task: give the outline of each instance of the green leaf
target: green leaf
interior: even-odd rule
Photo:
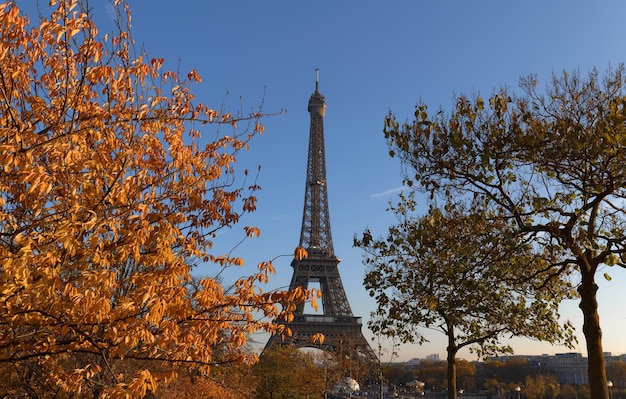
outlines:
[[[608,254],[607,258],[604,263],[605,264],[608,266],[613,266],[619,262],[619,257],[615,254],[613,253],[609,255]]]

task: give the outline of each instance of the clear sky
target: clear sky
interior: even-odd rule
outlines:
[[[400,164],[389,157],[382,131],[384,117],[390,109],[402,121],[412,116],[417,99],[423,99],[431,109],[449,109],[456,93],[489,95],[494,88],[505,84],[516,90],[519,77],[535,72],[543,83],[556,71],[579,69],[583,74],[595,66],[601,71],[626,59],[626,1],[551,0],[506,1],[498,0],[453,1],[379,0],[263,1],[129,0],[133,10],[133,34],[138,44],[143,44],[150,57],[165,57],[165,66],[185,72],[196,67],[204,82],[195,89],[197,99],[215,108],[252,110],[264,100],[264,112],[272,113],[285,109],[287,113],[264,119],[265,133],[251,143],[251,149],[237,160],[239,169],[261,167],[258,212],[245,218],[240,226],[218,236],[215,249],[226,252],[240,239],[243,225],[259,226],[262,237],[244,242],[234,253],[245,258],[247,266],[236,272],[242,275],[255,268],[258,262],[291,253],[299,241],[304,195],[309,126],[308,100],[315,87],[315,69],[320,68],[320,92],[326,96],[325,134],[328,188],[333,241],[336,255],[341,258],[340,272],[354,314],[367,320],[374,303],[363,287],[362,251],[352,246],[353,236],[369,227],[375,235],[384,235],[394,219],[386,210],[389,200],[395,200],[401,179]],[[626,270],[609,269],[614,280],[607,282],[598,274],[600,310],[605,352],[626,353],[626,306]],[[445,356],[445,340],[442,334],[428,333],[431,343],[401,347],[400,361],[436,353]],[[569,349],[518,339],[513,343],[517,354],[563,353]],[[582,317],[575,301],[563,305],[562,315],[576,323],[580,344],[573,350],[587,355],[582,330]],[[292,273],[289,256],[275,260],[278,273],[267,288],[288,286]],[[105,0],[91,1],[98,19],[106,20],[108,7]],[[205,266],[199,273],[212,274],[212,270]],[[368,339],[373,336],[364,326],[364,333]],[[463,351],[461,357],[472,358]]]

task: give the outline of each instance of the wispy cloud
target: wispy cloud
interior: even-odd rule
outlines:
[[[400,192],[404,190],[406,188],[402,186],[399,187],[395,188],[384,191],[383,192],[375,193],[369,195],[369,199],[372,200],[378,199],[383,197],[387,198],[392,195]]]

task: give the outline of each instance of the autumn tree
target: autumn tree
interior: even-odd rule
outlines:
[[[247,172],[235,171],[236,154],[246,149],[251,138],[263,132],[260,110],[249,115],[220,111],[196,101],[190,88],[202,80],[196,70],[181,74],[164,70],[162,60],[137,51],[130,33],[130,10],[123,0],[115,0],[119,30],[110,34],[99,34],[86,0],[51,0],[40,16],[28,17],[15,0],[0,4],[0,258],[0,384],[2,397],[141,397],[156,390],[159,383],[176,377],[176,368],[193,368],[206,375],[214,363],[249,361],[256,357],[243,349],[248,334],[260,330],[274,332],[282,327],[272,322],[279,316],[289,320],[289,313],[307,294],[301,290],[289,292],[264,292],[260,287],[274,271],[271,261],[260,264],[257,272],[226,286],[210,275],[193,284],[192,270],[199,262],[215,266],[215,276],[221,268],[241,266],[244,260],[210,251],[218,230],[235,225],[245,213],[255,211],[255,183],[246,181]],[[249,225],[242,230],[249,237],[258,236],[259,230]]]
[[[447,386],[447,366],[446,362],[440,361],[429,361],[421,361],[418,370],[417,377],[425,383],[424,389],[425,391],[436,390],[440,390]]]
[[[613,384],[613,390],[624,390],[626,387],[626,362],[620,361],[612,361],[607,363],[606,367],[607,369],[607,377]]]
[[[554,375],[546,374],[540,374],[535,376],[527,376],[524,385],[524,396],[529,399],[556,399],[560,392],[560,385],[557,379]]]
[[[498,90],[486,101],[479,95],[458,97],[454,109],[447,113],[442,109],[434,115],[429,114],[427,105],[421,102],[416,105],[414,121],[400,125],[391,113],[386,119],[385,133],[392,156],[398,157],[406,168],[406,182],[432,195],[448,192],[459,197],[483,197],[488,208],[509,218],[523,236],[532,238],[537,246],[548,246],[561,255],[555,265],[563,277],[575,271],[588,356],[591,396],[600,399],[608,399],[608,394],[598,309],[596,276],[603,266],[626,266],[626,168],[626,98],[624,66],[616,68],[609,68],[602,77],[596,69],[584,77],[578,72],[555,75],[544,90],[539,89],[537,77],[533,75],[520,79],[522,94],[516,95],[507,86]]]
[[[405,342],[425,342],[419,327],[437,330],[447,336],[447,377],[449,398],[456,397],[456,354],[463,348],[468,348],[480,357],[512,352],[510,345],[501,343],[501,339],[516,336],[569,344],[573,338],[573,328],[567,323],[559,325],[558,304],[571,288],[560,280],[551,278],[550,253],[535,251],[531,244],[518,239],[512,230],[509,222],[496,216],[470,212],[462,204],[454,205],[450,199],[444,209],[432,206],[425,216],[414,216],[417,204],[411,192],[407,195],[401,194],[399,204],[390,208],[400,222],[390,228],[387,237],[374,238],[368,230],[354,243],[365,250],[364,262],[368,269],[365,279],[365,287],[376,300],[378,318],[369,326],[375,332],[398,337]]]
[[[298,398],[319,397],[325,389],[325,372],[323,366],[315,363],[313,356],[292,346],[274,345],[263,351],[258,363],[253,366],[253,372],[258,382],[256,398],[261,399]]]
[[[418,373],[416,369],[403,363],[394,363],[396,364],[391,364],[387,367],[383,368],[384,375],[384,379],[389,382],[390,385],[405,386],[409,382],[417,379]]]
[[[532,369],[527,359],[520,357],[509,357],[503,361],[499,360],[491,360],[486,362],[481,365],[481,374],[486,377],[490,377],[509,384],[521,384],[527,376],[532,374]]]
[[[589,390],[586,385],[581,385],[577,386],[565,384],[561,386],[559,394],[559,399],[590,399]]]
[[[252,398],[256,389],[256,380],[252,372],[252,366],[245,364],[226,363],[226,364],[213,366],[210,375],[204,375],[192,370],[184,370],[180,372],[178,378],[160,387],[156,396],[160,399],[229,399]]]
[[[476,368],[475,364],[464,359],[457,359],[456,363],[457,373],[457,386],[459,391],[462,389],[466,391],[470,390],[475,391],[477,390],[476,383]]]
[[[447,361],[439,361],[421,360],[418,365],[411,365],[409,370],[405,370],[406,375],[405,380],[390,380],[390,383],[398,385],[406,385],[407,381],[419,379],[425,383],[425,390],[442,390],[447,388]],[[464,359],[456,359],[457,379],[458,392],[463,389],[465,393],[470,392],[478,392],[476,381],[476,368],[475,364]]]

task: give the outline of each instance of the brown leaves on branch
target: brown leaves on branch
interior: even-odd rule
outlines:
[[[296,260],[300,260],[304,259],[308,257],[308,253],[305,248],[301,247],[297,247],[294,253],[294,257]]]
[[[260,264],[256,274],[237,280],[229,291],[214,276],[195,281],[190,273],[199,260],[216,264],[215,276],[224,265],[242,266],[242,259],[210,253],[216,230],[236,224],[243,214],[256,210],[255,187],[237,187],[233,185],[236,156],[254,135],[262,133],[261,112],[235,116],[196,102],[189,87],[203,80],[194,69],[182,80],[177,73],[161,70],[165,60],[135,53],[131,33],[122,29],[111,37],[100,36],[84,1],[59,0],[51,3],[51,15],[36,21],[25,16],[14,3],[0,5],[0,235],[0,376],[0,394],[65,397],[69,392],[79,396],[110,397],[141,397],[156,390],[159,382],[176,377],[175,368],[194,367],[205,374],[217,362],[244,362],[255,358],[243,349],[248,335],[256,331],[275,331],[274,318],[293,309],[310,294],[305,291],[264,293],[259,287],[274,271],[271,263]],[[232,127],[232,134],[213,133],[210,140],[203,137],[204,129],[218,123]],[[119,0],[117,14],[130,20],[129,7]],[[245,227],[246,236],[259,236],[258,228]],[[248,121],[248,129],[236,130],[237,122]]]

